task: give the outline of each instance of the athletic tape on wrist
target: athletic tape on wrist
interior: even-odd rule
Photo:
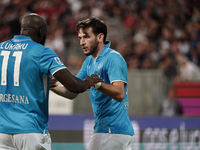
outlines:
[[[99,82],[95,85],[95,89],[97,89],[101,86],[101,82]]]

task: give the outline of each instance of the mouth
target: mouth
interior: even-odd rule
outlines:
[[[85,53],[87,50],[87,48],[86,47],[82,47],[82,49]]]

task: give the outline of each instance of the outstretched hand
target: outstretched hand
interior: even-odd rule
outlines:
[[[103,79],[99,77],[99,75],[92,74],[91,76],[86,76],[85,80],[86,80],[90,83],[90,87],[89,88],[93,87],[99,82],[103,82],[104,80]]]

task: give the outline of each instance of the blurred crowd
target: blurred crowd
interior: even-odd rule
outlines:
[[[84,19],[91,16],[95,16],[105,21],[108,26],[108,35],[107,39],[111,42],[111,47],[121,53],[125,59],[129,69],[159,69],[163,70],[165,76],[170,82],[176,80],[190,80],[195,81],[200,80],[200,0],[25,0],[0,0],[0,42],[10,39],[16,34],[19,34],[21,17],[26,14],[32,12],[36,13],[44,17],[48,24],[49,30],[46,45],[54,50],[61,58],[64,63],[69,67],[81,68],[80,67],[85,58],[80,47],[75,28],[77,21]]]

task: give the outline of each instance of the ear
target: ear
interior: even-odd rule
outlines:
[[[99,42],[103,42],[104,36],[104,34],[103,33],[99,33],[97,37],[97,38]]]
[[[40,37],[43,37],[43,33],[44,34],[42,29],[40,29],[38,33],[39,38]]]

